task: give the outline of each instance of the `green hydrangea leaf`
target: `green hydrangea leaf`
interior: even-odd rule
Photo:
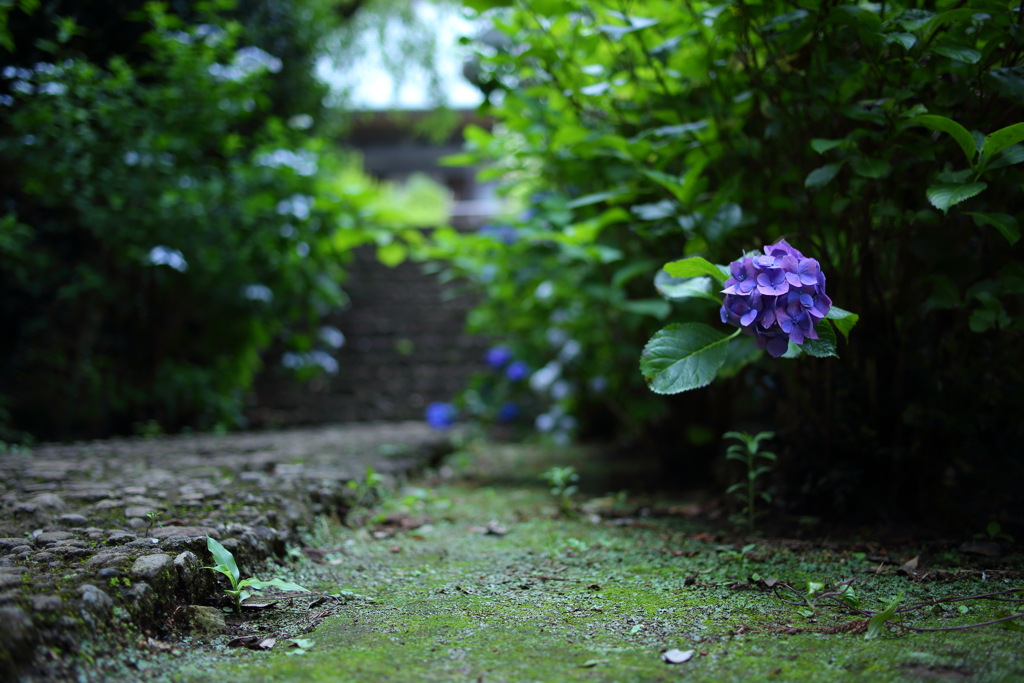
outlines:
[[[844,338],[848,340],[849,334],[859,319],[859,315],[845,310],[836,306],[831,306],[829,313],[824,317],[832,322],[837,330],[843,334]]]
[[[989,225],[996,228],[1008,241],[1012,245],[1016,243],[1021,237],[1020,227],[1017,220],[1012,216],[1008,214],[996,213],[987,213],[965,212],[967,215],[972,216],[976,225],[980,227],[985,225]]]
[[[705,386],[715,379],[718,370],[725,361],[730,337],[700,323],[683,323],[670,325],[656,333],[647,343],[641,355],[640,368],[652,391],[659,394],[673,394]]]
[[[926,192],[927,198],[932,205],[946,213],[949,208],[979,194],[987,188],[987,184],[983,182],[977,182],[966,184],[940,183],[929,187]]]
[[[823,358],[826,357],[838,357],[836,350],[836,336],[830,321],[826,319],[819,322],[815,329],[819,337],[817,340],[807,339],[802,346],[804,353],[813,357]]]
[[[708,275],[723,283],[727,277],[728,270],[724,274],[722,268],[712,263],[701,257],[689,257],[691,258],[682,259],[668,263],[664,267],[664,271],[674,278],[685,278],[698,277],[704,275]]]
[[[830,182],[835,178],[842,166],[842,163],[835,163],[823,166],[813,170],[809,173],[804,182],[805,187],[812,188],[822,187]]]

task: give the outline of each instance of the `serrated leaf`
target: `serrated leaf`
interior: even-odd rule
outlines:
[[[846,140],[842,139],[812,139],[810,143],[813,150],[820,154],[839,146],[843,144]]]
[[[842,166],[842,163],[833,163],[817,168],[810,172],[804,181],[805,187],[812,188],[822,187],[832,181],[838,173]]]
[[[955,47],[933,46],[930,51],[939,55],[963,62],[967,64],[974,64],[981,60],[982,54],[978,51],[971,48],[963,47]]]
[[[827,319],[819,322],[815,329],[819,337],[817,340],[810,339],[806,339],[802,346],[804,353],[814,357],[822,358],[827,357],[838,357],[836,350],[836,337],[831,323]]]
[[[893,601],[887,606],[885,610],[873,616],[869,621],[865,640],[872,639],[884,634],[886,632],[885,623],[894,617],[896,609],[899,604],[903,594],[902,590]]]
[[[713,285],[711,278],[707,276],[702,276],[690,278],[673,278],[663,270],[657,273],[654,281],[655,287],[661,295],[670,300],[677,301],[693,298],[703,298],[720,303],[719,297],[712,293]]]
[[[240,576],[239,570],[232,553],[216,540],[211,537],[207,536],[207,546],[217,564],[216,570],[225,573],[221,567],[227,569],[229,577],[232,578],[232,585],[237,586]]]
[[[991,159],[986,156],[985,170],[988,171],[1020,163],[1024,160],[1024,145],[1018,144],[1013,144],[998,153]]]
[[[902,13],[897,21],[902,28],[909,31],[917,30],[922,27],[935,17],[935,13],[921,9],[908,9]]]
[[[860,176],[875,179],[885,178],[889,173],[891,169],[890,164],[884,160],[865,158],[861,157],[853,160],[851,166],[854,172]]]
[[[724,282],[726,278],[721,268],[701,257],[692,257],[667,263],[662,269],[672,277],[681,278],[697,277],[703,275],[709,275],[720,282]]]
[[[831,321],[838,330],[847,340],[850,332],[859,320],[859,315],[840,308],[836,306],[832,306],[826,315],[825,318]]]
[[[651,18],[646,18],[633,17],[628,19],[632,25],[628,26],[623,26],[601,25],[596,28],[614,41],[618,41],[628,34],[658,24],[660,20]]]
[[[677,323],[660,330],[648,341],[641,355],[640,368],[652,391],[659,394],[673,394],[705,386],[714,380],[718,370],[725,361],[729,337],[704,324],[696,323]]]
[[[885,34],[884,42],[888,44],[895,43],[900,44],[905,50],[909,50],[916,44],[917,39],[913,34],[897,32],[893,33]]]
[[[966,156],[969,163],[973,164],[977,150],[975,140],[969,131],[960,124],[946,117],[935,115],[925,115],[915,117],[906,123],[906,128],[919,125],[951,135],[961,148]]]
[[[1024,140],[1024,123],[1018,123],[1001,129],[986,136],[983,148],[983,153],[987,159],[991,159],[1002,150]]]
[[[976,182],[963,185],[942,183],[929,187],[926,192],[929,201],[932,205],[946,213],[949,208],[970,198],[975,196],[987,188],[987,184],[983,182]]]
[[[990,225],[998,230],[1008,241],[1012,245],[1016,243],[1021,237],[1020,228],[1018,222],[1012,215],[999,213],[987,213],[965,212],[967,215],[972,216],[976,225],[980,227],[986,225]]]
[[[602,202],[628,194],[628,192],[621,190],[595,193],[583,196],[567,203],[566,208],[570,209],[574,209]]]

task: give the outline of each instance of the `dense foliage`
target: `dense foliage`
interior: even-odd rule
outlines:
[[[512,196],[528,198],[529,211],[500,230],[473,236],[438,234],[439,253],[483,284],[488,297],[473,315],[472,326],[510,340],[538,366],[559,351],[550,341],[576,340],[582,350],[558,369],[575,381],[575,410],[592,429],[610,415],[635,433],[669,437],[692,472],[695,447],[739,421],[770,422],[790,446],[780,453],[781,502],[842,509],[858,506],[869,488],[888,507],[963,502],[964,491],[985,491],[1021,468],[1018,396],[1024,384],[1020,349],[1024,282],[1019,236],[1024,90],[1024,32],[1016,3],[987,0],[845,4],[828,1],[715,2],[642,0],[628,4],[558,0],[514,4],[471,0],[496,26],[479,45],[477,75],[497,122],[493,132],[471,131],[469,152],[456,162],[489,160]],[[742,336],[732,341],[717,385],[667,400],[646,393],[635,364],[645,340],[666,321],[715,321],[720,303],[709,278],[672,278],[660,266],[679,257],[703,256],[709,263],[727,263],[782,236],[822,264],[830,298],[862,319],[835,359],[773,360]],[[585,388],[597,376],[608,383],[603,395]]]
[[[239,425],[244,393],[261,364],[260,354],[277,334],[287,346],[284,364],[303,372],[338,369],[331,353],[344,340],[336,329],[319,327],[319,317],[344,303],[342,260],[353,246],[376,239],[387,261],[401,260],[405,248],[393,238],[408,226],[400,204],[382,201],[381,190],[309,129],[317,122],[321,89],[310,86],[315,32],[330,26],[308,27],[323,3],[266,1],[247,8],[247,24],[234,20],[234,3],[175,3],[171,6],[122,2],[114,9],[87,3],[56,3],[27,14],[15,9],[7,18],[13,48],[0,73],[0,260],[0,403],[10,439],[14,429],[48,438],[130,433],[138,423],[153,421],[165,430]]]

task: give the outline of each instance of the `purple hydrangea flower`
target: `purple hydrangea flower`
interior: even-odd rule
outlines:
[[[506,370],[506,375],[508,379],[514,382],[520,381],[526,378],[530,372],[529,366],[524,361],[514,361]]]
[[[455,423],[457,416],[457,409],[451,403],[439,402],[435,402],[428,405],[425,412],[425,420],[432,428],[441,430],[449,428]]]
[[[745,334],[753,336],[758,347],[767,351],[772,357],[779,357],[786,353],[789,341],[802,345],[806,339],[819,339],[814,326],[829,313],[832,303],[825,291],[825,277],[815,259],[805,257],[783,239],[773,245],[765,246],[763,254],[748,255],[730,264],[730,278],[723,284],[725,297],[720,313],[723,322],[741,328]]]
[[[494,369],[500,369],[506,365],[512,360],[513,356],[511,349],[506,346],[500,345],[488,349],[485,355],[485,359],[488,365]]]

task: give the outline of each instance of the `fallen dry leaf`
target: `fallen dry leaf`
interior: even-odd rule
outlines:
[[[269,637],[271,638],[264,638],[255,643],[255,645],[250,647],[253,649],[264,650],[269,650],[273,648],[276,643],[276,638]]]
[[[896,572],[910,575],[915,573],[918,567],[919,559],[919,555],[914,557],[910,560],[903,564]]]
[[[662,660],[670,664],[679,664],[690,660],[695,653],[695,650],[690,650],[682,651],[678,649],[672,649],[662,653]]]
[[[578,665],[579,668],[590,668],[595,667],[599,665],[608,663],[611,660],[605,659],[592,659]]]
[[[272,608],[278,603],[277,599],[272,601],[262,602],[254,602],[250,601],[244,602],[241,606],[243,610],[247,610],[258,611]]]

